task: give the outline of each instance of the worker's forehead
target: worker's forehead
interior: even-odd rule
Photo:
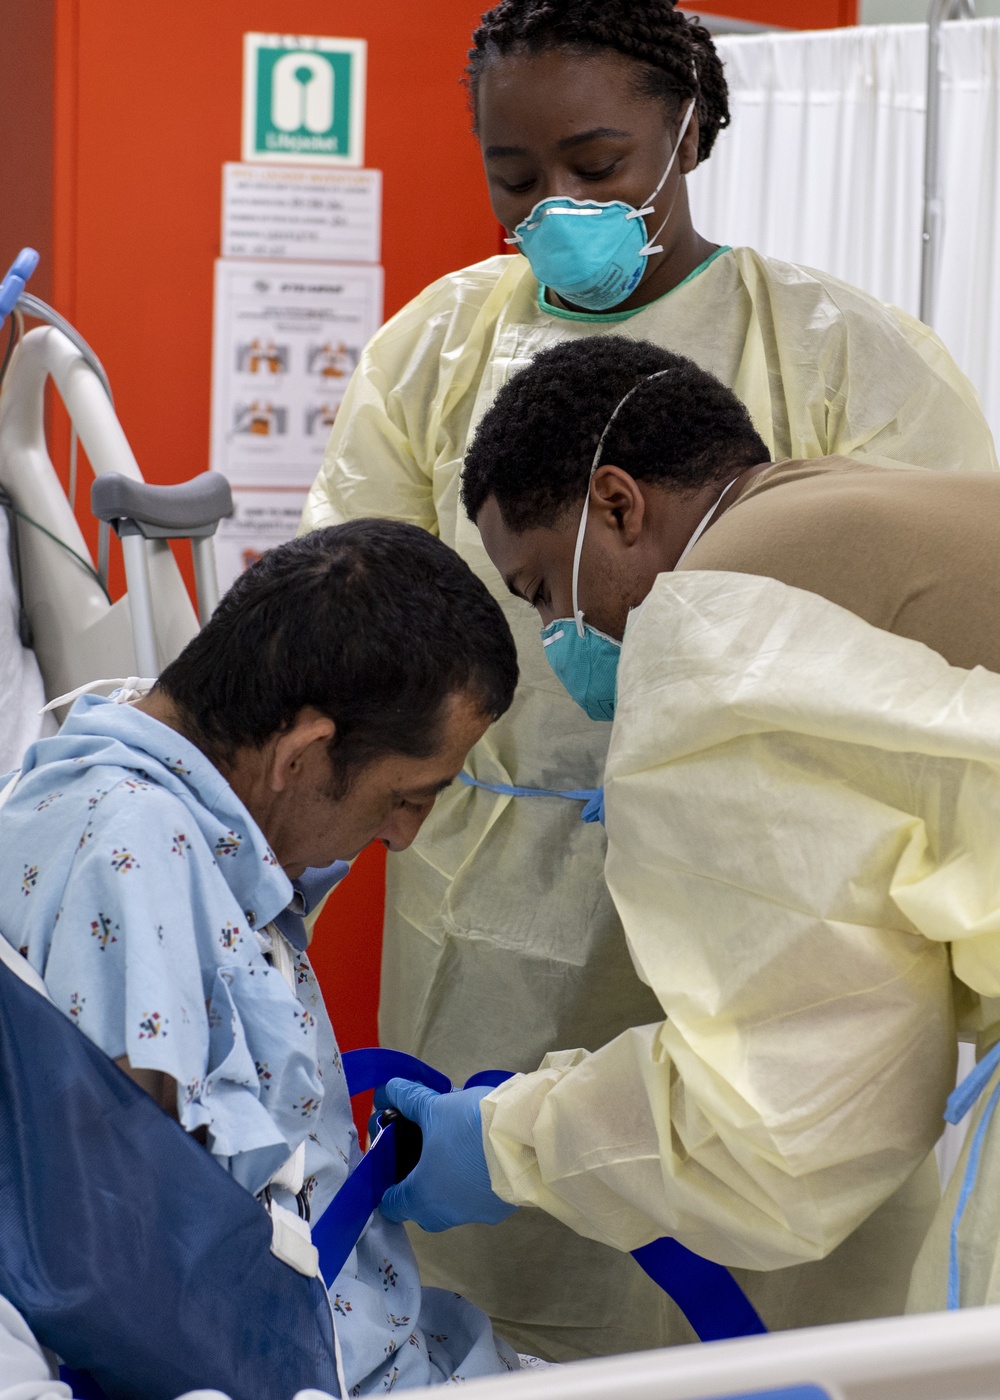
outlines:
[[[576,141],[584,134],[612,130],[620,137],[631,137],[662,109],[636,89],[634,64],[616,54],[582,54],[555,48],[542,53],[505,55],[489,64],[480,81],[477,100],[479,136],[485,151],[495,144],[506,145],[516,136],[517,144]]]
[[[561,555],[565,552],[567,541],[572,539],[575,528],[568,513],[553,526],[538,526],[516,531],[504,522],[496,497],[491,495],[480,510],[476,522],[488,554],[502,575],[507,578],[511,573]]]

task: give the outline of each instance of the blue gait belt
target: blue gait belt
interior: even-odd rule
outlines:
[[[741,1288],[727,1269],[696,1254],[672,1238],[664,1237],[632,1252],[635,1260],[678,1306],[702,1342],[762,1334],[767,1330]],[[414,1127],[398,1116],[389,1120],[384,1113],[379,1120],[379,1131],[370,1148],[313,1229],[312,1240],[319,1252],[322,1276],[329,1287],[335,1281],[387,1188],[403,1177],[415,1159],[412,1146],[404,1140]],[[351,1096],[382,1086],[391,1078],[406,1078],[445,1094],[453,1088],[447,1077],[417,1058],[398,1051],[370,1048],[343,1053],[343,1066]],[[485,1071],[470,1078],[464,1087],[497,1086],[512,1076],[505,1071]]]

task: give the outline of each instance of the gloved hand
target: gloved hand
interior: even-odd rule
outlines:
[[[493,1193],[483,1145],[480,1103],[493,1089],[484,1086],[441,1094],[420,1084],[396,1077],[376,1092],[376,1108],[395,1107],[406,1118],[418,1124],[424,1137],[419,1163],[406,1178],[386,1191],[380,1209],[387,1219],[398,1223],[409,1219],[431,1233],[467,1223],[498,1223],[517,1209]]]

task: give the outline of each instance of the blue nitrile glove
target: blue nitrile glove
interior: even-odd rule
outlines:
[[[389,1221],[412,1220],[426,1231],[437,1232],[465,1223],[499,1223],[517,1209],[493,1193],[484,1151],[480,1103],[493,1089],[483,1086],[441,1094],[420,1084],[396,1077],[376,1092],[376,1108],[393,1107],[420,1127],[423,1137],[420,1160],[408,1177],[388,1189],[379,1208]]]

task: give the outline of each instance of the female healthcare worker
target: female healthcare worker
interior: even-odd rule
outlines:
[[[473,41],[467,76],[494,211],[524,256],[497,256],[435,282],[375,335],[355,373],[302,521],[305,530],[367,514],[416,522],[455,546],[503,601],[519,647],[523,679],[512,709],[473,752],[469,770],[480,782],[564,791],[596,787],[603,773],[609,726],[594,723],[566,696],[544,661],[533,626],[509,597],[458,502],[462,459],[473,429],[511,373],[549,344],[614,331],[684,353],[718,376],[746,403],[773,457],[806,458],[838,453],[936,468],[995,468],[993,444],[973,391],[926,326],[823,274],[708,243],[692,227],[685,182],[729,120],[724,73],[707,31],[664,0],[506,0],[485,15]],[[383,1043],[418,1054],[459,1082],[482,1066],[533,1070],[547,1051],[567,1045],[596,1049],[630,1027],[661,1020],[662,1009],[632,968],[622,929],[603,883],[604,838],[599,826],[581,824],[579,803],[548,796],[519,797],[460,786],[443,795],[413,847],[389,863],[380,1029]],[[474,1298],[518,1347],[556,1360],[637,1349],[693,1338],[679,1314],[630,1258],[577,1236],[543,1212],[526,1211],[493,1230],[476,1225],[415,1242],[423,1277]],[[936,1199],[936,1184],[917,1178],[826,1260],[742,1281],[771,1328],[899,1311],[914,1255]]]

